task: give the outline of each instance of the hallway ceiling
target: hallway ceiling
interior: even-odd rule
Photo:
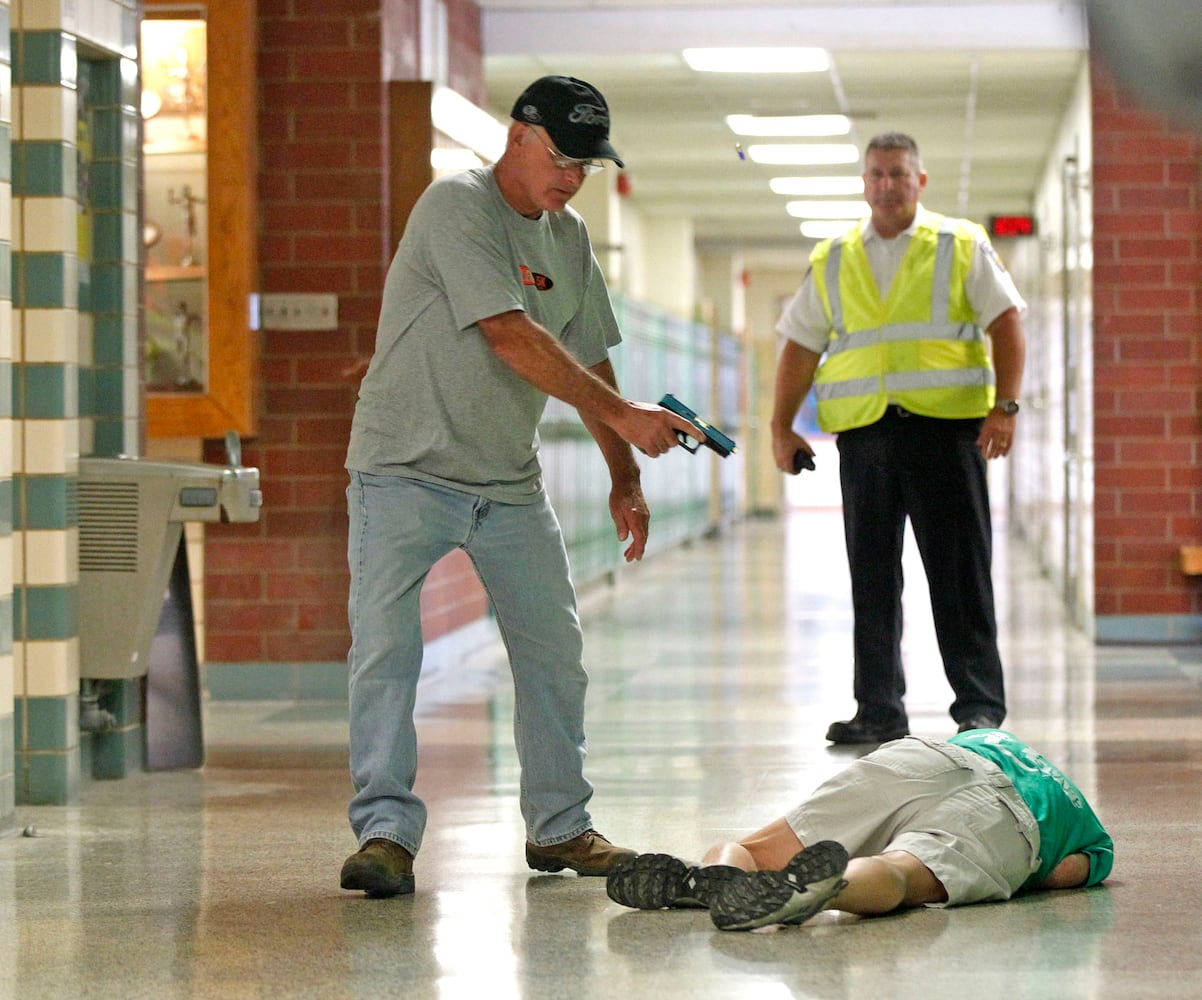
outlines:
[[[810,245],[767,182],[774,176],[861,172],[857,163],[838,168],[774,167],[739,159],[735,144],[759,141],[736,137],[723,120],[731,112],[770,115],[843,113],[852,119],[852,135],[842,139],[860,147],[876,132],[901,129],[916,136],[930,177],[924,203],[932,208],[985,221],[989,215],[1028,212],[1058,125],[1085,61],[1086,29],[1081,6],[1072,2],[1000,0],[882,2],[701,3],[678,5],[636,0],[481,0],[488,102],[494,115],[506,121],[515,96],[532,80],[547,73],[574,75],[597,85],[610,103],[613,141],[626,162],[631,199],[646,215],[690,218],[699,249],[741,249],[749,264],[800,260]],[[792,75],[698,73],[688,67],[680,54],[684,47],[794,45],[823,47],[832,55],[829,71]]]

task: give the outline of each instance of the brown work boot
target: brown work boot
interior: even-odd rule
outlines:
[[[359,851],[347,858],[342,867],[340,883],[343,889],[363,890],[369,898],[385,898],[414,892],[413,857],[405,848],[391,840],[383,838],[372,838],[367,841]]]
[[[526,858],[528,866],[536,871],[555,872],[568,868],[583,876],[606,876],[622,863],[637,856],[636,851],[613,846],[603,835],[591,829],[570,840],[554,845],[540,846],[527,841],[526,846]]]

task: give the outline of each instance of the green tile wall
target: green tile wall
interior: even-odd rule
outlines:
[[[123,452],[125,423],[138,414],[125,415],[124,360],[135,355],[137,304],[124,301],[139,255],[136,220],[139,123],[136,116],[137,64],[114,53],[107,57],[81,59],[75,37],[63,31],[16,32],[12,37],[12,79],[17,87],[70,88],[76,93],[83,128],[57,141],[9,141],[8,129],[3,130],[3,176],[13,178],[13,200],[59,198],[82,204],[88,237],[78,253],[21,252],[10,255],[8,244],[0,248],[0,280],[18,310],[79,310],[92,318],[80,326],[94,330],[93,367],[81,368],[70,355],[57,363],[6,365],[0,373],[0,390],[18,419],[65,421],[105,419],[105,431],[95,435],[84,425],[81,439],[99,444],[101,455]],[[77,694],[66,697],[16,699],[10,745],[16,740],[16,796],[22,802],[69,802],[81,779]],[[22,530],[51,533],[73,528],[78,522],[74,478],[63,475],[28,475],[18,468],[7,510]],[[16,587],[11,599],[10,619],[21,623],[15,641],[68,641],[78,636],[78,593],[75,584]],[[141,726],[140,709],[117,738],[89,747],[89,756],[109,775],[129,763],[141,767]],[[137,49],[138,4],[121,10],[123,42]]]
[[[74,365],[25,363],[16,367],[13,392],[17,416],[32,419],[64,419],[75,418],[78,414],[77,378]]]
[[[121,366],[126,355],[125,348],[126,322],[120,314],[95,315],[93,330],[93,363],[99,367]],[[104,228],[98,219],[98,242]]]
[[[81,783],[81,763],[78,746],[59,751],[42,753],[17,751],[17,798],[20,803],[33,805],[70,803],[77,800]]]
[[[15,484],[13,480],[0,480],[0,537],[7,537],[11,535],[14,526],[15,492]],[[6,417],[10,415],[9,410],[0,410],[0,416]]]
[[[115,456],[125,452],[126,430],[126,421],[121,418],[112,418],[108,419],[97,417],[93,425],[93,453],[98,456]]]
[[[14,715],[0,712],[0,837],[14,829],[16,823],[15,736]]]
[[[14,257],[11,243],[6,241],[0,244],[0,297],[10,302],[13,297],[14,277],[13,271],[14,263]]]
[[[90,156],[86,166],[92,227],[92,246],[89,273],[88,306],[92,316],[92,371],[79,373],[81,413],[93,419],[93,453],[110,456],[124,452],[124,421],[132,415],[124,413],[128,378],[136,377],[136,369],[125,361],[135,355],[137,304],[126,301],[130,273],[137,267],[140,248],[125,246],[124,235],[138,231],[136,225],[126,225],[137,211],[137,167],[140,155],[140,129],[136,111],[138,97],[136,66],[128,60],[81,60],[80,70],[90,142]]]
[[[72,259],[63,254],[38,252],[23,252],[14,255],[13,272],[13,300],[15,308],[74,308],[78,301],[77,290],[74,286],[76,268]]]
[[[48,586],[29,586],[14,588],[14,638],[19,641],[64,640],[77,637],[79,624],[77,587],[69,585],[52,585]],[[20,623],[25,623],[24,632]]]
[[[13,166],[15,190],[27,197],[74,196],[77,183],[77,166],[74,148],[63,143],[47,141],[26,141],[16,147],[17,156]]]
[[[13,652],[13,626],[14,620],[13,615],[14,609],[12,592],[0,594],[0,653],[7,656]]]
[[[54,751],[77,746],[79,739],[78,716],[78,700],[73,697],[25,697],[17,700],[15,716],[26,734],[26,741],[23,748],[26,752],[43,751]]]
[[[76,526],[78,518],[77,499],[74,481],[62,476],[43,476],[18,474],[14,477],[12,494],[20,501],[15,504],[16,527],[23,530],[42,530],[65,529]]]
[[[56,31],[18,31],[13,47],[13,85],[58,85],[73,88],[77,83],[77,40],[71,35]]]
[[[13,402],[13,373],[14,367],[10,360],[4,359],[0,361],[0,417],[10,417],[14,415]],[[5,298],[1,294],[0,298]]]
[[[0,704],[0,837],[15,828],[16,781],[15,768],[15,745],[16,735],[12,699],[6,697]],[[10,19],[7,3],[0,1],[0,107],[11,108],[11,48]],[[12,670],[13,632],[13,599],[11,589],[7,587],[0,594],[0,656],[0,669]],[[8,120],[0,120],[0,194],[9,198],[13,174],[11,124]],[[0,357],[0,418],[7,432],[11,434],[12,400],[12,366],[10,356]],[[12,275],[11,230],[0,230],[0,300],[12,303]],[[11,479],[0,480],[0,539],[11,539],[13,527],[13,491]]]

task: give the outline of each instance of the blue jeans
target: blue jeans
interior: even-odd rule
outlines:
[[[528,841],[544,846],[572,839],[592,826],[586,807],[593,789],[582,773],[586,749],[583,720],[587,676],[582,664],[583,640],[559,522],[545,495],[531,505],[514,505],[412,479],[352,472],[348,489],[351,647],[349,654],[350,767],[354,790],[347,815],[360,845],[375,836],[395,841],[415,855],[420,847],[427,817],[426,805],[412,792],[417,768],[417,743],[413,717],[423,651],[419,596],[431,567],[457,547],[468,553],[490,599],[508,655],[515,686],[514,733],[521,773],[520,802]]]

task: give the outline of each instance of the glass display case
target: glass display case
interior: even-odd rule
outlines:
[[[207,177],[206,24],[202,19],[145,19],[142,29],[143,73],[142,99],[144,175],[145,310],[146,330],[143,355],[146,387],[151,391],[202,393],[208,384],[207,359]]]
[[[219,3],[186,3],[146,0],[141,35],[144,340],[141,360],[146,392],[148,436],[221,438],[231,429],[246,437],[255,433],[254,381],[257,376],[258,344],[251,303],[257,289],[256,192],[256,0],[223,0]]]

